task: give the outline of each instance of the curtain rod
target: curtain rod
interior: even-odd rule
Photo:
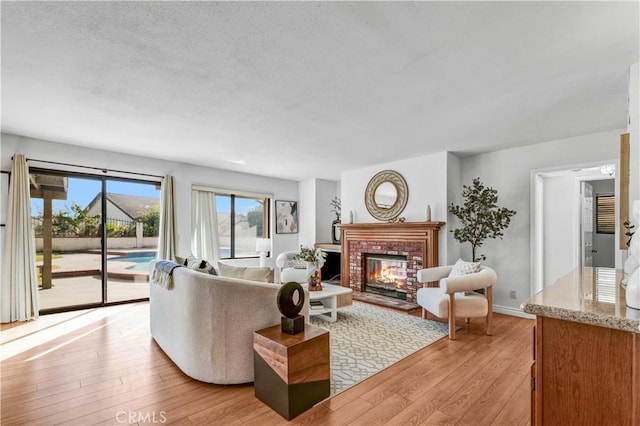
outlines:
[[[141,173],[125,171],[113,169],[109,169],[89,166],[74,165],[74,164],[59,162],[35,159],[31,158],[27,158],[26,161],[32,161],[49,164],[67,166],[88,169],[101,171],[102,173],[106,173],[110,172],[130,174],[134,175],[150,177],[161,179],[163,179],[163,176]],[[11,158],[13,161],[13,156]]]

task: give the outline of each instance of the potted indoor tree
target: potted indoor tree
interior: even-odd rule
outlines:
[[[486,259],[485,254],[478,254],[477,250],[481,247],[486,239],[502,238],[504,230],[509,226],[511,219],[517,212],[504,207],[498,207],[497,203],[498,199],[497,190],[483,185],[479,178],[474,178],[471,186],[464,185],[462,194],[464,201],[462,205],[451,204],[448,209],[450,213],[456,216],[461,223],[462,227],[451,231],[455,239],[461,243],[469,242],[472,247],[472,262],[478,262]]]

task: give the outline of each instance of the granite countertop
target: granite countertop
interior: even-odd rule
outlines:
[[[523,311],[535,315],[599,326],[631,332],[640,333],[640,310],[633,309],[626,306],[625,297],[625,289],[621,286],[622,272],[609,268],[586,267],[577,269],[566,275],[553,284],[522,304]]]

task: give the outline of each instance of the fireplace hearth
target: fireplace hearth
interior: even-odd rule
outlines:
[[[364,291],[376,294],[395,298],[403,300],[407,300],[407,257],[403,256],[379,254],[365,254],[365,274]]]

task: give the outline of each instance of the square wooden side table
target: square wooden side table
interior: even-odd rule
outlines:
[[[255,396],[289,421],[330,395],[330,356],[329,331],[305,323],[305,331],[294,335],[283,333],[280,324],[254,332],[254,378]]]

